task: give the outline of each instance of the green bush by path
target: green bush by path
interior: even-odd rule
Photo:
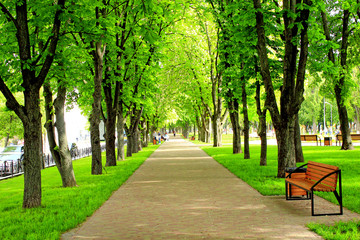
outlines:
[[[56,167],[46,169],[42,171],[42,207],[33,209],[22,209],[23,183],[23,176],[18,177],[8,180],[0,181],[0,239],[59,239],[61,234],[83,222],[110,197],[112,193],[120,187],[133,173],[159,146],[157,145],[150,145],[142,151],[123,161],[117,162],[117,166],[104,168],[102,175],[91,175],[91,157],[80,159],[73,162],[74,169],[78,187],[70,188],[62,188],[60,176]],[[105,153],[103,153],[103,159],[105,159]]]
[[[218,148],[203,146],[201,148],[226,168],[262,194],[265,195],[285,195],[285,188],[284,179],[279,179],[276,177],[277,173],[277,146],[268,146],[267,166],[260,166],[260,145],[251,145],[250,150],[251,159],[244,159],[242,154],[232,154],[232,146],[226,146]],[[324,163],[337,166],[342,170],[343,206],[360,214],[360,147],[356,147],[354,151],[342,151],[336,146],[304,146],[303,150],[305,162],[312,161]],[[333,226],[329,226],[322,224],[309,224],[309,228],[321,235],[326,239],[360,239],[360,222],[352,222],[344,223],[340,222]],[[336,204],[337,202],[333,194],[317,192],[316,194]],[[298,163],[297,166],[304,164],[305,163]]]

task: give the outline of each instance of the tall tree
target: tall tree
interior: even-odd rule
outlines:
[[[348,112],[345,101],[349,91],[347,88],[346,80],[348,72],[348,55],[349,37],[353,30],[349,28],[350,26],[351,7],[352,1],[345,1],[336,2],[328,6],[327,7],[329,12],[322,11],[321,13],[324,37],[326,37],[326,41],[336,43],[330,45],[327,55],[330,62],[338,71],[330,73],[334,85],[334,89],[337,105],[339,115],[341,132],[343,140],[341,150],[352,150],[354,149],[351,138],[350,133]],[[329,16],[333,19],[341,19],[341,23],[331,26],[328,19],[328,15],[335,15],[336,16]],[[338,32],[342,33],[340,39],[337,38]],[[334,48],[338,42],[339,47],[335,50]]]
[[[64,9],[65,0],[59,0],[57,3],[34,6],[30,9],[28,1],[24,0],[14,2],[10,2],[7,7],[2,3],[0,3],[1,10],[8,21],[2,30],[12,30],[4,32],[0,35],[15,35],[18,49],[10,59],[16,58],[20,72],[21,86],[23,89],[25,105],[20,105],[13,95],[9,86],[5,83],[4,78],[8,78],[9,74],[2,73],[0,77],[0,89],[7,100],[7,106],[15,112],[22,121],[24,128],[24,137],[25,141],[24,150],[24,190],[23,207],[28,208],[37,207],[41,205],[41,128],[40,97],[39,91],[43,84],[51,66],[56,52],[61,24],[61,15]],[[46,12],[50,15],[46,19],[52,20],[52,23],[44,22],[43,29],[45,43],[43,48],[32,52],[38,45],[30,40],[36,34],[38,34],[30,24],[41,24],[37,17],[40,12],[45,14],[44,8],[50,8],[55,10]]]
[[[45,105],[46,117],[46,122],[45,126],[47,130],[47,134],[51,153],[61,176],[63,187],[72,187],[77,185],[76,183],[75,176],[72,163],[72,160],[68,146],[66,131],[65,120],[65,108],[66,94],[67,90],[65,85],[59,79],[58,84],[57,98],[53,101],[53,95],[51,87],[49,82],[44,84]],[[58,145],[56,142],[55,126],[56,126],[58,139]],[[54,120],[56,115],[56,121]]]
[[[284,0],[282,5],[283,13],[284,31],[282,37],[284,43],[283,68],[283,83],[281,88],[280,109],[278,107],[269,66],[268,52],[266,42],[266,37],[271,33],[266,33],[265,30],[269,31],[269,28],[265,25],[264,16],[264,10],[260,0],[253,0],[256,15],[256,25],[258,40],[257,47],[261,69],[261,73],[265,86],[267,97],[266,103],[272,118],[273,123],[275,128],[278,145],[278,170],[277,177],[285,177],[285,167],[294,167],[296,162],[295,157],[294,131],[296,115],[300,108],[303,98],[305,74],[306,65],[308,53],[308,20],[310,12],[309,9],[313,2],[306,0],[300,3],[295,3],[294,1]],[[277,13],[279,6],[274,6]],[[297,39],[300,40],[299,47]],[[297,53],[300,52],[299,59]]]

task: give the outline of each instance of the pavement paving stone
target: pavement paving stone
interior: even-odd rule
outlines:
[[[178,137],[161,145],[129,179],[82,225],[62,235],[62,239],[194,239],[321,239],[321,237],[310,231],[305,227],[306,223],[317,222],[330,224],[336,221],[343,220],[360,219],[359,215],[345,209],[343,216],[330,216],[312,217],[310,210],[310,201],[286,201],[284,196],[275,196],[267,197],[262,195],[227,170],[194,144],[183,140]],[[320,206],[322,211],[338,210],[338,206],[316,196],[315,202]]]

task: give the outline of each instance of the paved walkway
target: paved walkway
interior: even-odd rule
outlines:
[[[359,215],[346,210],[343,216],[310,217],[310,201],[285,201],[284,196],[264,197],[215,161],[195,145],[180,139],[172,139],[160,147],[147,160],[128,180],[123,186],[119,188],[103,206],[99,209],[81,226],[63,235],[61,239],[208,239],[321,239],[320,237],[306,228],[305,224],[312,221],[328,223],[340,220],[360,219]],[[314,201],[327,209],[338,208],[324,200],[317,197]]]

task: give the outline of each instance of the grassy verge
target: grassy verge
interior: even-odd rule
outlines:
[[[112,193],[120,187],[147,158],[157,149],[158,145],[149,145],[149,147],[127,159],[118,163],[116,167],[106,167],[103,171],[103,175],[91,175],[91,157],[80,159],[73,162],[74,169],[78,187],[72,188],[62,188],[60,176],[56,167],[46,169],[42,171],[42,207],[31,209],[22,209],[23,183],[23,176],[18,177],[0,182],[0,239],[59,239],[61,234],[83,222],[110,197]]]
[[[276,178],[277,170],[277,146],[268,146],[268,166],[263,167],[259,166],[260,152],[260,146],[256,145],[251,145],[251,159],[244,159],[242,154],[232,155],[232,146],[226,146],[219,148],[215,148],[207,146],[201,147],[202,149],[237,176],[264,195],[285,195],[284,179],[280,179]],[[338,147],[333,146],[329,147],[319,146],[303,146],[304,157],[306,162],[309,160],[339,166],[342,171],[343,203],[345,207],[355,212],[360,213],[360,148],[356,147],[354,151],[340,151]],[[308,227],[322,236],[326,239],[360,239],[360,222],[346,222],[348,223],[339,222],[332,226],[320,224],[309,224]],[[318,193],[318,195],[334,203],[338,203],[332,193]]]

